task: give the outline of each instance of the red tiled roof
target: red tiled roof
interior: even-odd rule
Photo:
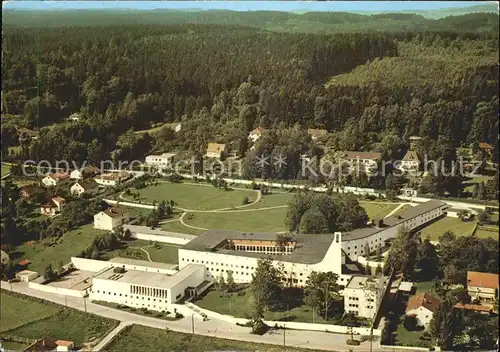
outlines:
[[[224,152],[225,148],[225,144],[211,143],[209,143],[207,149],[207,153],[219,153]]]
[[[55,196],[57,197],[53,197],[52,200],[53,201],[59,202],[60,203],[65,202],[65,199],[59,196]]]
[[[344,157],[350,159],[358,159],[356,158],[362,159],[377,160],[381,158],[381,153],[371,152],[367,152],[349,151],[345,151],[344,153]]]
[[[460,309],[469,310],[483,312],[490,312],[491,310],[491,308],[485,306],[474,304],[469,304],[457,303],[454,307]]]
[[[122,216],[128,212],[128,210],[124,208],[118,207],[111,207],[103,211],[105,214],[111,217],[117,217]]]
[[[57,173],[52,173],[48,175],[48,176],[57,181],[60,180],[62,180],[70,177],[69,173],[65,172],[61,172]]]
[[[265,132],[267,130],[263,128],[259,126],[259,127],[256,128],[249,133],[252,134],[259,134],[259,135]]]
[[[19,265],[24,266],[28,265],[32,262],[29,260],[25,259],[21,261],[20,260]]]
[[[65,346],[69,347],[69,346],[73,345],[73,341],[63,340],[56,340],[55,343],[56,345],[61,346]]]
[[[435,312],[440,304],[440,302],[441,301],[427,293],[423,293],[425,294],[419,294],[411,296],[408,302],[407,309],[406,307],[406,312],[423,307],[431,311],[431,312]]]
[[[482,149],[490,149],[490,150],[494,148],[489,144],[484,142],[480,142],[479,144],[479,148]]]
[[[467,271],[467,285],[470,286],[480,287],[487,288],[496,289],[499,287],[498,280],[498,274],[486,273],[471,271]]]

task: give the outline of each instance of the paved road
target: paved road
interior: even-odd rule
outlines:
[[[67,297],[67,305],[73,308],[120,321],[122,325],[131,324],[137,324],[154,328],[165,329],[187,333],[192,333],[191,317],[186,317],[177,321],[168,321],[140,315],[95,304],[86,299],[74,297]],[[261,336],[249,334],[249,328],[242,327],[217,320],[211,320],[204,322],[195,314],[194,319],[194,328],[195,334],[250,342],[283,345],[283,331],[272,332]],[[369,342],[365,342],[360,346],[347,346],[345,342],[348,336],[340,334],[292,330],[286,330],[285,341],[287,346],[336,351],[370,351]],[[65,296],[36,290],[28,287],[27,283],[12,283],[13,291],[65,305]],[[379,347],[377,340],[373,344],[373,351],[388,351]],[[0,287],[10,291],[11,285],[2,281]],[[111,332],[110,340],[119,330],[115,330]],[[108,336],[100,343],[106,342]]]
[[[131,323],[122,321],[120,324],[107,335],[95,346],[90,350],[93,351],[100,351],[104,349],[113,339],[116,335],[126,327],[130,325],[131,325]]]

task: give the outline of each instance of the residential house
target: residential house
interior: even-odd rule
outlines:
[[[100,173],[100,169],[96,167],[92,166],[85,166],[85,167],[81,169],[77,169],[73,170],[70,174],[70,179],[72,179],[77,180],[96,176]]]
[[[263,134],[263,133],[267,130],[260,126],[256,128],[249,133],[248,137],[251,141],[255,143]]]
[[[343,153],[343,161],[349,163],[352,168],[358,166],[362,171],[369,172],[367,173],[376,171],[378,167],[378,163],[380,162],[381,158],[381,153],[371,152],[346,151],[345,151]]]
[[[485,142],[480,142],[478,146],[479,146],[479,150],[483,153],[483,155],[491,157],[493,151],[493,147],[489,144]]]
[[[130,217],[127,209],[120,207],[111,207],[94,215],[94,228],[98,229],[111,231],[116,228],[128,222]]]
[[[466,311],[470,311],[483,314],[489,314],[493,311],[491,307],[483,306],[484,305],[471,304],[457,303],[454,307],[458,309],[461,309]]]
[[[131,176],[128,172],[122,171],[120,172],[112,173],[108,173],[97,176],[94,178],[95,182],[99,184],[99,185],[110,186],[116,186],[126,180]]]
[[[498,280],[498,274],[487,273],[471,271],[467,271],[467,290],[470,297],[474,300],[478,300],[482,302],[489,303],[493,303],[498,296],[498,289],[499,285]]]
[[[181,123],[179,123],[175,126],[174,131],[176,133],[180,132],[182,127]]]
[[[149,165],[159,167],[159,168],[172,167],[172,163],[176,154],[177,153],[164,153],[160,155],[150,155],[146,156],[145,161],[146,164]]]
[[[28,199],[32,197],[35,193],[39,191],[43,191],[43,188],[36,185],[36,184],[32,184],[30,185],[26,185],[19,188],[20,193],[20,197],[23,199]]]
[[[344,298],[344,311],[355,315],[356,316],[368,318],[373,318],[383,297],[385,288],[389,281],[389,277],[374,278],[370,276],[353,276],[348,283],[343,292]]]
[[[221,158],[225,156],[227,152],[225,144],[211,143],[209,143],[207,149],[206,156],[209,158]]]
[[[71,194],[79,196],[87,195],[91,197],[97,194],[99,190],[98,189],[98,184],[92,179],[85,179],[81,180],[78,180],[70,189]]]
[[[9,256],[5,251],[1,250],[0,251],[0,260],[1,264],[5,264],[9,262],[10,261],[10,257]]]
[[[440,303],[440,300],[427,293],[420,294],[414,295],[409,298],[406,310],[406,315],[415,317],[419,326],[423,326],[427,329],[429,326],[430,322]]]
[[[408,150],[400,162],[398,168],[402,171],[406,173],[418,172],[420,168],[421,162],[420,158],[415,150]]]
[[[307,132],[313,141],[319,141],[326,138],[328,135],[328,131],[324,129],[308,129]]]
[[[56,340],[44,337],[36,341],[24,349],[23,352],[53,352],[51,351],[62,352],[71,351],[75,349],[73,341],[61,340]]]
[[[60,182],[64,180],[69,179],[70,175],[66,172],[60,172],[56,173],[51,173],[47,175],[42,179],[42,183],[46,186],[49,187],[53,187],[57,186]]]
[[[66,202],[64,198],[56,196],[52,198],[44,204],[41,205],[41,213],[44,215],[50,216],[54,216],[62,211],[63,207],[65,203]]]

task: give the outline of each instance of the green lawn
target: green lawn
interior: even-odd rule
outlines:
[[[475,184],[482,182],[486,183],[489,180],[493,178],[489,176],[477,176],[479,177],[470,178],[472,179],[463,182],[464,189],[463,187],[463,189],[464,191],[473,193],[475,186]]]
[[[292,198],[293,194],[291,193],[272,193],[274,194],[263,195],[261,199],[258,203],[252,205],[245,209],[265,208],[266,207],[282,206],[287,205],[289,200]]]
[[[404,346],[410,346],[431,347],[432,343],[430,341],[426,341],[421,339],[420,338],[424,332],[424,329],[420,330],[410,331],[405,328],[402,322],[404,320],[404,316],[401,316],[400,320],[401,322],[397,327],[395,335],[395,345]]]
[[[434,282],[432,281],[423,281],[421,282],[413,282],[414,287],[416,287],[416,294],[423,293],[427,292],[437,297],[434,286]]]
[[[382,202],[376,203],[359,201],[360,205],[364,208],[367,214],[369,219],[379,219],[384,217],[387,215],[399,205],[395,204],[390,204]]]
[[[230,315],[241,318],[247,318],[250,314],[252,309],[253,303],[252,295],[248,287],[242,286],[241,291],[229,294],[223,293],[215,289],[212,289],[200,299],[192,302],[203,308],[223,314]],[[320,317],[308,306],[303,305],[298,307],[292,308],[287,313],[287,310],[283,311],[273,312],[266,311],[264,316],[266,320],[280,320],[313,323],[325,323],[324,318]]]
[[[39,242],[27,242],[17,247],[13,254],[9,253],[12,257],[16,257],[15,261],[19,261],[24,259],[28,259],[32,262],[28,265],[28,269],[36,271],[42,275],[46,266],[50,264],[56,269],[60,260],[65,264],[69,262],[71,257],[75,256],[88,247],[92,242],[93,238],[100,234],[105,234],[106,231],[93,229],[93,224],[89,224],[66,233],[59,239],[50,238]]]
[[[284,221],[287,210],[287,208],[278,208],[259,211],[231,212],[207,213],[191,213],[195,216],[189,220],[187,214],[184,218],[184,221],[188,224],[209,229],[221,229],[245,231],[269,232],[284,231],[286,230]]]
[[[104,336],[119,323],[116,321],[89,314],[73,309],[30,297],[3,291],[1,293],[1,303],[2,321],[0,335],[35,340],[44,336],[56,339],[61,339],[74,341],[75,345],[80,347],[84,344],[92,341],[95,343]]]
[[[478,238],[493,238],[498,240],[499,236],[499,230],[498,226],[478,226],[478,227],[474,233],[474,236]]]
[[[162,224],[161,227],[163,230],[168,231],[193,235],[199,235],[207,231],[203,230],[200,230],[184,226],[180,221],[172,221]],[[187,217],[185,222],[189,223],[191,223],[187,221]],[[200,214],[202,213],[198,214],[196,215],[202,215]]]
[[[100,260],[108,260],[115,257],[121,257],[142,260],[148,260],[147,254],[139,248],[142,248],[148,252],[152,262],[160,262],[172,264],[178,264],[178,250],[179,246],[171,245],[164,243],[157,243],[156,247],[148,241],[142,240],[123,241],[123,247],[119,249],[111,251],[107,251],[100,254]]]
[[[426,239],[424,238],[430,237],[430,240],[437,241],[440,236],[447,231],[453,232],[457,237],[462,236],[471,236],[475,225],[475,221],[464,222],[457,218],[449,217],[445,217],[436,221],[425,227],[421,231],[421,238]]]
[[[206,184],[200,185],[177,183],[169,183],[165,182],[155,186],[151,186],[138,190],[141,200],[148,202],[167,200],[174,200],[177,206],[183,208],[197,210],[211,210],[242,205],[244,197],[248,197],[250,202],[254,201],[257,197],[257,193],[251,190],[237,189],[231,189],[227,191]]]
[[[273,352],[307,352],[314,352],[314,350],[308,349],[299,349],[274,345],[270,345],[231,340],[188,334],[145,327],[138,325],[132,325],[124,329],[106,348],[107,351],[125,352],[146,351],[178,351],[189,352],[212,351],[250,351]]]
[[[3,164],[2,162],[1,167],[1,177],[2,177],[10,173],[10,166],[6,164]]]

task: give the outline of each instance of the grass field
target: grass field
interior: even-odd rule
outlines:
[[[93,341],[95,343],[105,335],[119,323],[113,320],[102,318],[91,314],[87,314],[80,311],[29,297],[2,291],[0,304],[2,315],[2,322],[0,331],[0,335],[5,336],[11,336],[33,340],[43,337],[47,337],[74,341],[76,346],[82,346],[86,343]]]
[[[420,330],[410,331],[405,328],[403,324],[404,316],[401,316],[400,319],[401,323],[397,327],[395,337],[395,345],[402,346],[421,346],[423,342],[429,345],[426,347],[431,347],[432,343],[429,341],[425,341],[420,338],[424,332],[424,329]]]
[[[66,233],[59,239],[50,238],[39,242],[28,242],[16,247],[15,252],[9,253],[15,262],[28,258],[31,262],[27,268],[43,274],[45,267],[50,264],[56,269],[60,260],[65,264],[69,262],[71,257],[76,255],[92,243],[93,238],[100,234],[105,234],[106,231],[93,229],[93,224],[89,224]]]
[[[156,186],[149,186],[143,189],[138,190],[140,195],[140,199],[149,202],[165,200],[174,200],[177,206],[182,208],[196,210],[211,210],[242,205],[244,197],[248,197],[249,202],[253,202],[257,196],[257,192],[250,190],[239,189],[225,190],[216,188],[210,185],[198,185],[178,183],[168,183],[164,182]]]
[[[377,203],[375,202],[369,202],[359,201],[360,205],[364,208],[367,214],[369,219],[379,219],[384,217],[388,214],[398,206],[397,204],[390,204],[382,202]]]
[[[205,232],[205,230],[200,230],[184,226],[180,221],[171,221],[173,222],[168,222],[161,225],[161,228],[166,231],[168,231],[187,234],[195,235],[199,235]],[[187,220],[185,222],[189,223]],[[200,215],[202,214],[198,214],[196,215]]]
[[[440,236],[447,231],[453,232],[457,237],[464,236],[471,236],[474,229],[475,223],[474,221],[466,222],[462,222],[460,219],[451,217],[445,217],[436,221],[425,227],[421,231],[421,238],[426,239],[424,238],[430,237],[430,240],[437,241]]]
[[[252,295],[248,287],[242,286],[239,292],[226,294],[214,289],[211,290],[199,300],[192,302],[203,308],[208,309],[223,314],[230,315],[241,318],[247,318],[251,312],[253,304],[253,300]],[[326,321],[312,310],[309,306],[303,305],[298,307],[290,308],[289,313],[287,310],[283,311],[273,312],[265,311],[265,319],[270,320],[275,320],[292,321],[312,323],[326,323]],[[331,322],[330,318],[328,322]]]
[[[2,163],[1,166],[1,177],[3,177],[8,174],[10,173],[10,166]]]
[[[496,226],[478,226],[477,230],[474,232],[474,236],[478,238],[493,238],[498,240],[499,236],[499,228]]]
[[[475,187],[475,183],[476,184],[483,182],[485,183],[489,180],[493,178],[489,176],[478,176],[480,177],[475,177],[463,182],[463,191],[469,192],[473,193]]]
[[[252,209],[270,207],[279,206],[283,206],[287,205],[289,200],[292,198],[293,194],[291,193],[271,193],[273,194],[263,195],[261,199],[258,203],[252,205],[245,209]]]
[[[253,231],[268,232],[285,231],[284,221],[287,210],[287,208],[282,208],[270,209],[259,211],[231,212],[205,213],[191,213],[195,216],[188,221],[187,216],[184,217],[184,221],[188,224],[209,229],[223,229],[245,231]]]
[[[273,352],[307,352],[314,352],[314,350],[308,349],[298,349],[273,345],[260,344],[195,335],[150,328],[138,325],[133,325],[124,329],[106,348],[107,351],[125,352],[140,351],[178,351],[189,352],[212,351],[250,351]]]

